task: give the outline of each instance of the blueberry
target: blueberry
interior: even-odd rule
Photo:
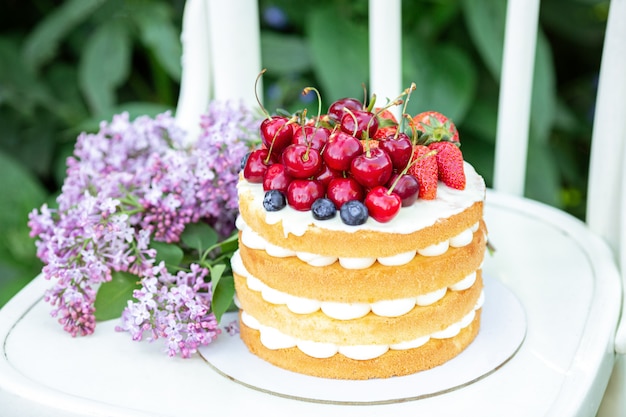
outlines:
[[[243,170],[244,169],[246,164],[249,157],[252,152],[247,152],[241,160],[240,165],[241,170]]]
[[[354,226],[364,224],[369,216],[367,208],[363,203],[357,200],[350,200],[343,204],[340,209],[340,217],[343,222],[348,225]]]
[[[284,194],[278,190],[268,190],[265,194],[263,202],[263,205],[266,211],[278,211],[286,206],[286,198]]]
[[[311,208],[313,217],[318,220],[325,220],[330,219],[335,217],[337,211],[335,205],[330,199],[326,198],[319,198],[314,201]]]

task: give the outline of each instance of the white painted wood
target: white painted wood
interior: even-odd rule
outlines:
[[[377,106],[381,107],[386,104],[388,100],[392,100],[399,96],[403,90],[402,81],[402,56],[401,51],[402,47],[401,30],[401,0],[369,0],[369,51],[370,81],[370,92],[377,95]],[[397,106],[390,109],[398,119],[401,115],[401,107]]]
[[[539,0],[508,0],[507,5],[506,24],[499,100],[494,172],[494,190],[520,196],[524,195],[528,140],[529,134],[530,111],[539,9]]]
[[[181,63],[183,68],[177,108],[175,116],[178,125],[188,131],[187,140],[192,142],[197,137],[200,130],[200,115],[206,111],[211,94],[210,78],[212,73],[209,49],[210,44],[208,27],[206,23],[206,0],[187,0],[184,11],[181,37],[182,47]]]
[[[208,0],[208,25],[211,43],[212,78],[214,98],[218,100],[241,100],[252,109],[257,107],[254,85],[256,79],[261,70],[260,34],[258,6],[257,0],[233,0],[229,1],[213,0]]]

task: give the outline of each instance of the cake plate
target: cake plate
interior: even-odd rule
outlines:
[[[501,366],[475,381],[438,394],[392,403],[345,403],[341,401],[319,402],[290,398],[242,385],[218,372],[199,355],[187,360],[166,357],[160,343],[132,342],[128,334],[114,332],[115,321],[100,323],[92,336],[72,339],[49,315],[50,308],[42,299],[43,292],[51,284],[39,276],[0,310],[0,412],[2,416],[195,416],[214,414],[222,416],[261,415],[290,416],[352,416],[375,415],[412,416],[421,414],[431,416],[595,416],[604,392],[615,360],[613,340],[621,304],[621,290],[618,273],[608,247],[581,222],[557,210],[529,200],[488,191],[485,217],[496,254],[485,259],[484,273],[510,290],[523,306],[526,324],[525,338],[518,351]]]

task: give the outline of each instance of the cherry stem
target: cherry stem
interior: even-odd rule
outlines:
[[[258,94],[258,84],[260,79],[266,71],[266,69],[263,69],[257,76],[257,77],[254,84],[255,98],[261,109],[268,119],[272,120],[272,117],[263,105],[260,100]]]
[[[394,136],[396,140],[399,135],[399,134],[404,128],[404,115],[406,114],[406,110],[409,102],[411,93],[416,89],[416,83],[412,82],[410,87],[404,91],[404,95],[406,95],[406,99],[405,99],[402,111],[402,117],[399,125]]]
[[[315,128],[319,127],[320,117],[321,119],[322,105],[322,101],[320,92],[315,88],[313,87],[307,87],[303,89],[302,95],[307,95],[310,91],[314,91],[316,93],[318,101],[318,112],[315,124]]]
[[[397,177],[389,188],[387,192],[389,196],[397,184],[400,178],[408,172],[409,168],[418,162],[429,157],[436,155],[439,152],[436,150],[431,150],[418,158],[412,161],[414,154],[414,149],[412,149],[409,161],[411,161],[398,175]]]

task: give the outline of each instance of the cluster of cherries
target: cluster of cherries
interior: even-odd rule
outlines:
[[[368,107],[355,98],[343,98],[332,103],[326,114],[310,119],[306,119],[306,113],[292,116],[268,116],[260,125],[261,147],[249,153],[242,162],[243,176],[249,182],[262,184],[265,193],[264,208],[269,211],[279,211],[287,205],[298,211],[311,211],[314,218],[320,220],[334,218],[338,210],[343,223],[350,225],[363,224],[369,216],[379,222],[387,222],[394,218],[402,207],[411,205],[418,199],[419,183],[417,178],[406,171],[415,159],[413,142],[407,134],[400,132],[395,118],[387,107],[403,103],[399,98],[382,109],[374,109],[375,96]]]

